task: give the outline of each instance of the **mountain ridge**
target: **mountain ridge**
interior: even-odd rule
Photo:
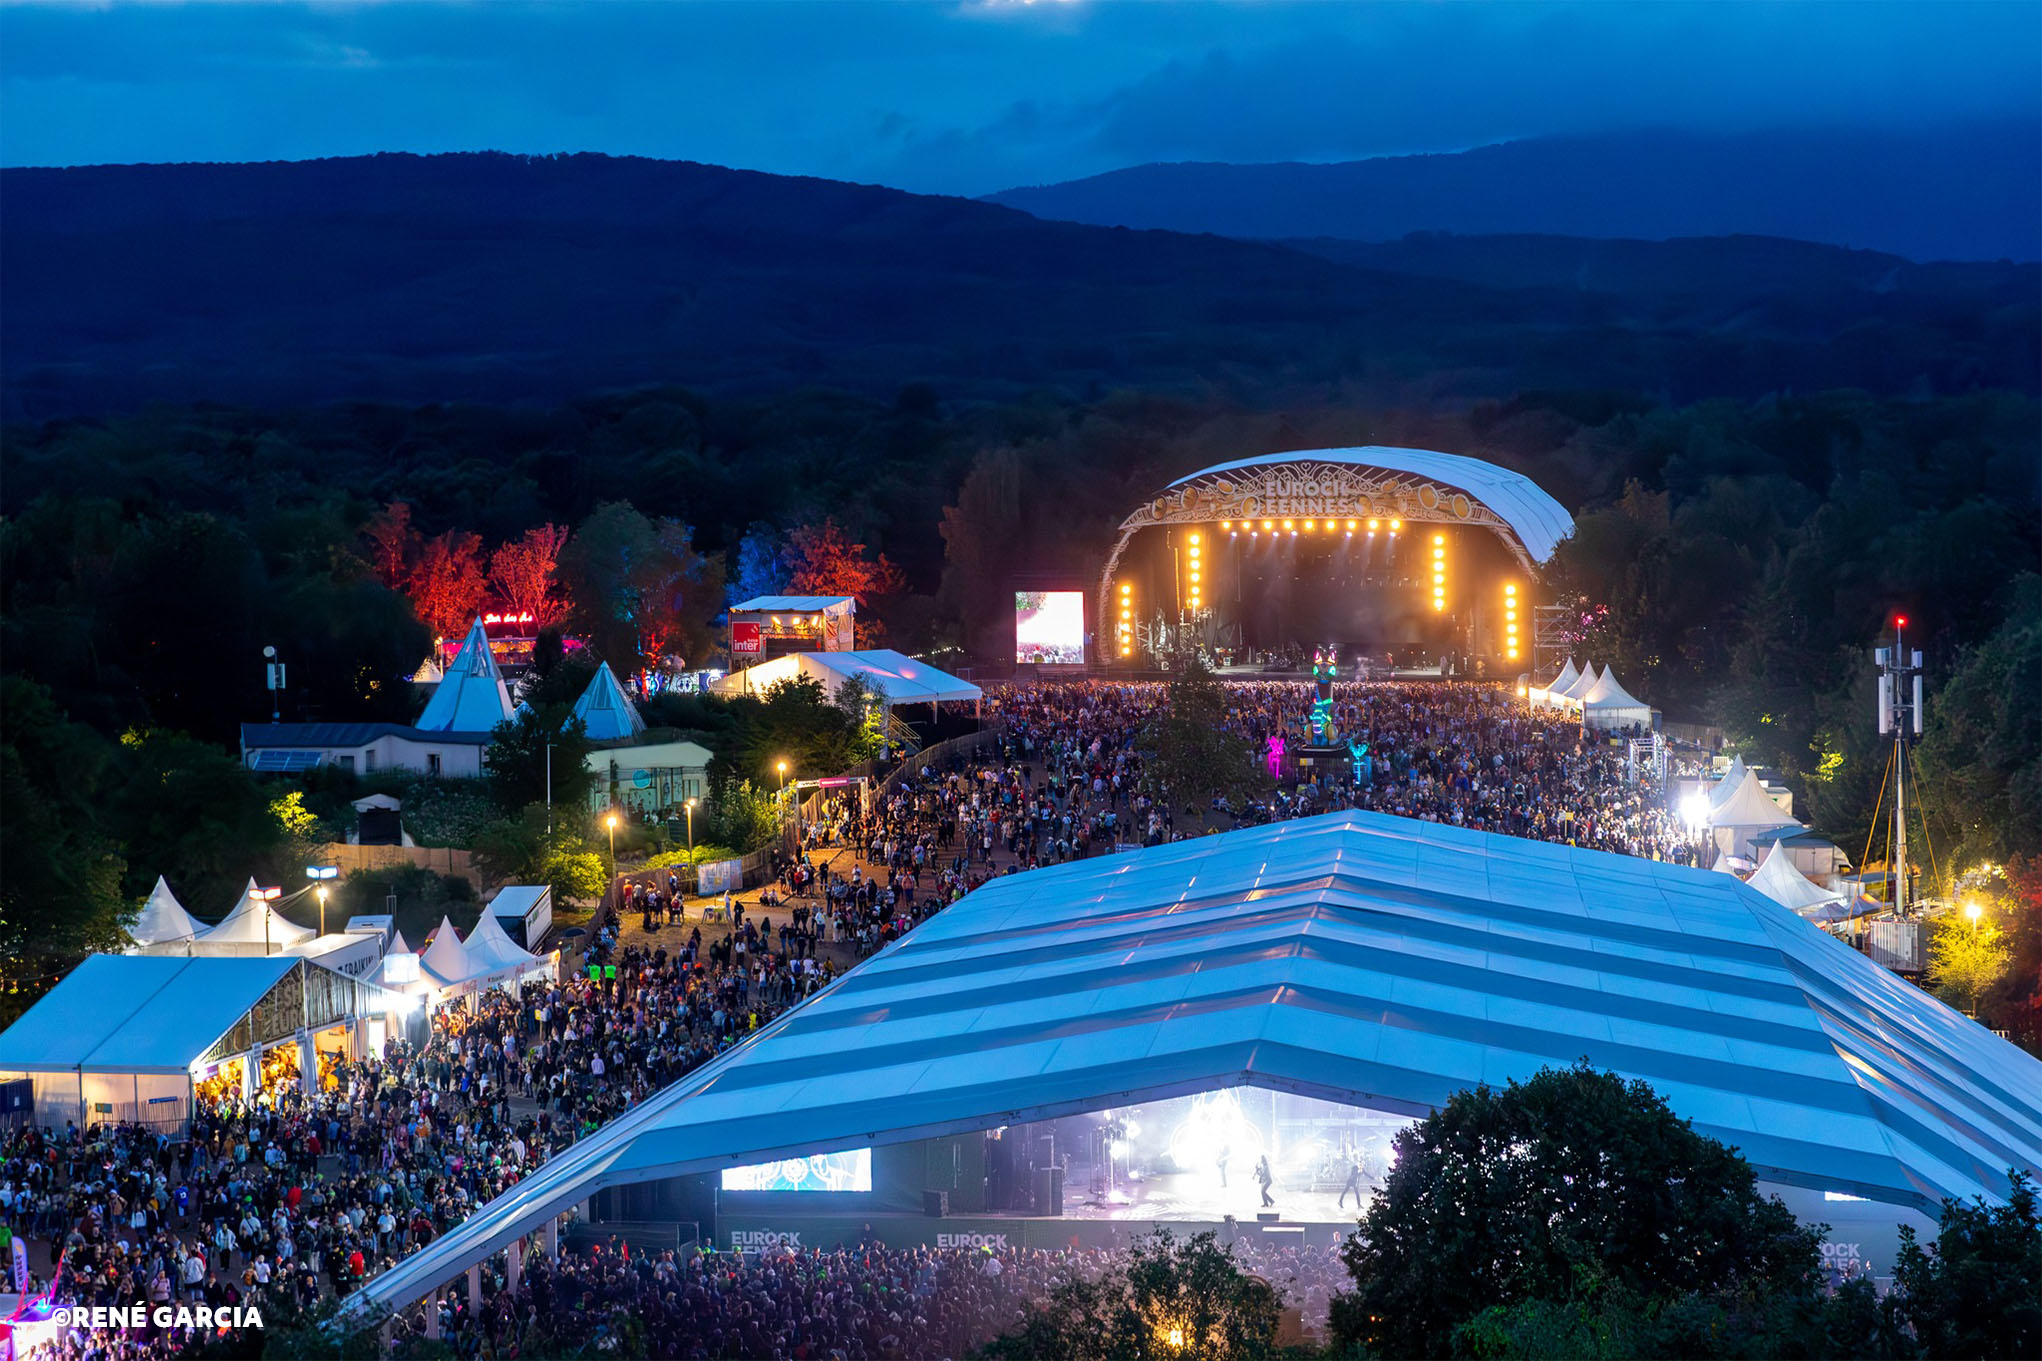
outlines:
[[[1158,162],[1049,185],[1011,188],[983,197],[1048,218],[1102,225],[1153,227],[1255,239],[1315,237],[1381,241],[1423,231],[1660,239],[1685,236],[1763,235],[1880,250],[1917,260],[2042,260],[2042,121],[2012,120],[1917,132],[1794,130],[1718,135],[1660,132],[1526,138],[1455,151],[1336,162]]]
[[[1901,271],[1909,286],[1880,290],[1822,246],[1687,246],[1692,287],[1652,287],[1654,245],[1637,246],[1615,292],[1554,285],[1562,266],[1530,260],[1522,243],[1433,246],[1310,245],[1060,223],[980,201],[638,158],[460,153],[281,162],[0,170],[8,220],[0,247],[0,417],[31,421],[201,400],[267,406],[344,401],[542,402],[671,383],[738,395],[817,385],[882,392],[925,379],[956,395],[1009,400],[1043,388],[1081,394],[1114,385],[1253,395],[1457,401],[1542,386],[1618,386],[1673,395],[1749,395],[1787,388],[2032,388],[2036,291],[2029,276],[1984,265]],[[1755,294],[1731,285],[1753,269],[1724,250],[1823,262],[1763,270],[1777,285]]]

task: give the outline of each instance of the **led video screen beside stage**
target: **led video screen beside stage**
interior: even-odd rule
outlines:
[[[871,1152],[869,1148],[786,1159],[762,1164],[725,1169],[721,1174],[721,1187],[727,1191],[790,1191],[863,1192],[871,1190]]]
[[[1016,662],[1024,664],[1052,664],[1081,665],[1084,661],[1085,634],[1084,595],[1079,591],[1016,592]]]

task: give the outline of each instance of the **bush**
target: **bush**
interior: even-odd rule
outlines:
[[[420,778],[407,785],[400,796],[403,806],[401,814],[404,829],[418,846],[471,848],[481,830],[502,816],[481,780]]]
[[[388,899],[395,894],[397,926],[414,946],[423,932],[437,925],[442,916],[451,917],[463,930],[472,925],[480,911],[474,886],[464,876],[440,874],[417,865],[397,865],[352,871],[340,883],[328,910],[328,925],[337,930],[350,916],[379,915],[391,911]]]
[[[720,845],[700,844],[695,848],[692,860],[687,849],[666,852],[652,857],[643,864],[642,868],[649,870],[664,869],[695,864],[714,863],[723,860],[740,858],[741,853],[729,847]]]

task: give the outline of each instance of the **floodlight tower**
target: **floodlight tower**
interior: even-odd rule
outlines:
[[[1923,675],[1921,651],[1904,649],[1904,630],[1908,622],[1905,614],[1894,616],[1894,641],[1892,647],[1875,649],[1875,661],[1879,668],[1878,693],[1879,733],[1893,736],[1895,746],[1892,764],[1895,782],[1892,825],[1894,889],[1893,904],[1896,916],[1906,917],[1908,884],[1905,803],[1906,772],[1909,742],[1923,732]]]

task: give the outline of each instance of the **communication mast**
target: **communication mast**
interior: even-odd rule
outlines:
[[[1923,734],[1923,675],[1921,651],[1904,649],[1904,630],[1909,620],[1902,614],[1894,618],[1894,645],[1875,649],[1875,662],[1879,668],[1878,689],[1878,732],[1894,737],[1893,759],[1894,795],[1892,819],[1893,871],[1894,877],[1893,906],[1896,917],[1907,916],[1908,883],[1905,797],[1908,744]]]

